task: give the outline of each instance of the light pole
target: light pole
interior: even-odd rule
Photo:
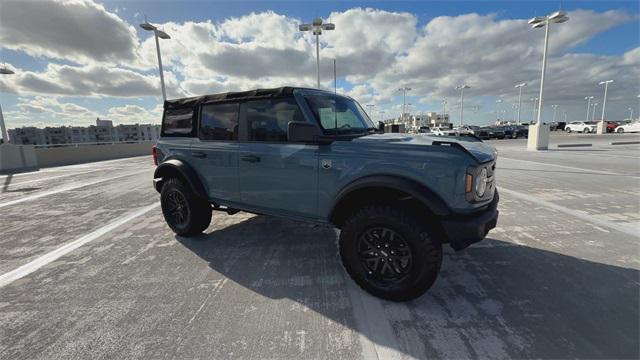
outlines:
[[[499,121],[500,105],[503,101],[502,99],[499,99],[495,101],[496,103],[496,117],[497,117],[496,121]]]
[[[2,135],[4,144],[8,144],[9,142],[8,132],[7,131],[4,120],[1,105],[0,107],[0,128]],[[15,73],[11,70],[5,67],[1,68],[0,69],[0,75],[10,75]]]
[[[553,117],[552,122],[556,123],[555,122],[556,118],[556,113],[558,105],[556,104],[552,104],[554,105],[551,105],[553,109]]]
[[[599,104],[598,103],[594,103],[590,105],[593,107],[592,112],[591,121],[595,121],[595,113],[596,109]]]
[[[446,107],[447,101],[445,97],[442,101],[443,110],[442,115],[442,121],[444,122],[446,111]]]
[[[457,90],[460,90],[461,94],[460,103],[461,106],[460,111],[460,126],[464,125],[463,124],[463,111],[464,107],[463,103],[464,97],[464,89],[467,89],[471,87],[465,84],[463,84],[456,87]]]
[[[549,134],[548,126],[543,129],[542,117],[543,105],[543,93],[545,76],[547,61],[547,55],[549,38],[550,26],[551,23],[562,23],[570,20],[564,11],[558,11],[549,15],[540,17],[534,17],[528,22],[534,29],[544,27],[545,31],[544,46],[542,64],[540,86],[537,118],[536,127],[533,132],[530,130],[528,142],[528,148],[531,150],[545,150],[548,148]]]
[[[536,121],[536,117],[537,105],[538,98],[532,98],[530,99],[531,101],[533,106],[532,109],[532,123]]]
[[[629,119],[632,120],[633,120],[633,108],[629,107],[628,109],[630,112],[630,114]]]
[[[518,106],[517,115],[517,124],[520,125],[521,104],[522,89],[525,85],[526,87],[528,83],[524,82],[516,85],[514,87],[519,89],[518,103],[517,108]]]
[[[317,88],[320,88],[320,76],[319,53],[319,36],[322,34],[323,30],[327,31],[331,30],[335,30],[335,24],[331,23],[323,23],[323,20],[319,18],[315,18],[311,24],[303,24],[299,25],[299,30],[303,32],[308,31],[312,31],[313,35],[315,35],[316,41],[316,62],[317,84]]]
[[[159,38],[164,39],[170,39],[169,35],[163,31],[158,29],[157,27],[151,24],[145,19],[145,23],[139,25],[141,28],[147,31],[153,31],[155,39],[158,60],[160,77],[161,82],[161,86],[163,98],[166,102],[166,93],[161,56],[159,41]]]
[[[367,113],[372,115],[373,117],[373,108],[376,106],[373,104],[368,104],[366,105],[367,111]]]
[[[403,93],[403,105],[402,110],[401,119],[404,120],[404,118],[406,110],[406,92],[412,90],[411,88],[404,86],[406,87],[403,87],[396,90],[398,91],[402,91]]]
[[[597,132],[598,134],[602,134],[606,133],[605,116],[605,112],[607,96],[608,84],[614,82],[614,80],[605,80],[607,81],[602,81],[598,84],[600,85],[604,85],[605,89],[604,90],[603,105],[602,110],[601,121],[597,128]]]
[[[588,121],[589,119],[590,106],[591,100],[595,97],[591,96],[589,96],[584,98],[586,101],[587,99],[587,110],[586,114],[585,121]]]

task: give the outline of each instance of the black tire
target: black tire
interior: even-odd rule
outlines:
[[[566,127],[568,128],[565,128],[565,130],[567,133],[571,133],[572,132],[570,128]]]
[[[585,128],[583,131],[583,133],[590,133],[590,129],[589,128]]]
[[[616,131],[616,132],[621,134],[624,133],[624,128],[618,128]]]
[[[212,213],[211,205],[205,200],[198,198],[189,187],[185,185],[182,181],[176,178],[171,178],[166,180],[162,187],[161,196],[161,206],[165,220],[170,228],[178,235],[185,236],[199,234],[210,225]]]
[[[348,274],[360,287],[374,296],[393,301],[405,301],[417,298],[426,292],[436,280],[442,263],[442,244],[433,236],[438,233],[428,228],[424,221],[420,221],[401,207],[382,205],[372,205],[363,208],[353,214],[342,226],[339,242],[341,260]],[[391,232],[395,233],[395,237],[390,236]]]

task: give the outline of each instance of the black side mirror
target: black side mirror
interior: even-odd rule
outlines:
[[[384,133],[385,131],[385,126],[384,122],[380,121],[378,123],[378,129],[380,133]]]
[[[288,141],[291,142],[301,143],[324,144],[331,143],[332,140],[324,137],[321,132],[317,125],[307,122],[301,122],[293,121],[288,123]]]

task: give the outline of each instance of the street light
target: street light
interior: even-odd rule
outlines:
[[[443,122],[445,117],[446,111],[446,107],[447,101],[445,97],[442,101],[443,110],[442,115],[442,120]]]
[[[598,103],[594,103],[590,105],[593,107],[591,121],[595,121],[595,113],[596,109],[599,104]]]
[[[471,87],[465,84],[463,84],[458,86],[457,85],[456,89],[461,91],[461,100],[460,119],[460,126],[464,125],[463,124],[463,110],[464,106],[463,105],[464,93],[464,89],[467,89]]]
[[[373,104],[368,104],[366,105],[365,105],[367,109],[367,113],[372,115],[370,116],[373,116],[373,108],[376,106]]]
[[[556,104],[552,104],[554,105],[551,105],[553,109],[553,118],[552,122],[554,122],[555,124],[556,114],[557,109],[558,105]]]
[[[630,111],[630,115],[629,119],[632,120],[633,120],[633,108],[629,107],[628,110]]]
[[[518,108],[517,115],[517,124],[520,125],[521,101],[522,92],[522,88],[525,86],[527,86],[527,84],[528,83],[524,82],[516,85],[514,87],[519,89],[518,103],[517,108]]]
[[[140,27],[146,31],[153,31],[155,39],[158,60],[160,77],[161,82],[161,86],[163,98],[166,102],[166,93],[164,80],[162,63],[159,42],[159,38],[164,39],[170,39],[169,35],[148,22],[145,17],[145,23],[141,24],[140,23]]]
[[[531,150],[545,150],[548,148],[549,134],[548,127],[543,128],[542,118],[543,104],[543,95],[544,83],[547,61],[547,55],[549,38],[550,26],[551,23],[562,23],[568,21],[569,19],[566,13],[562,11],[558,11],[549,15],[541,17],[534,17],[528,22],[534,29],[544,27],[545,31],[544,46],[542,64],[540,85],[537,120],[536,126],[532,131],[530,130],[527,147]]]
[[[601,122],[597,132],[599,134],[603,134],[606,132],[605,119],[605,114],[606,102],[607,96],[608,84],[614,82],[614,80],[605,80],[607,81],[602,81],[598,84],[600,85],[604,85],[605,89],[604,90],[603,105],[601,118]]]
[[[4,144],[8,144],[9,142],[8,132],[7,131],[4,120],[1,105],[0,108],[0,129],[2,133],[3,141]],[[5,75],[10,75],[15,74],[13,71],[5,67],[1,68],[0,69],[0,74]]]
[[[587,99],[587,109],[585,121],[588,121],[589,119],[590,106],[591,100],[595,97],[593,96],[589,96],[584,98],[586,101]]]
[[[403,93],[403,103],[401,119],[404,119],[404,115],[406,111],[406,92],[412,90],[411,88],[407,87],[403,87],[396,90],[398,91],[402,91]]]
[[[299,25],[299,31],[305,32],[308,31],[312,31],[313,35],[315,35],[316,41],[316,58],[317,88],[320,88],[320,80],[319,57],[319,37],[322,33],[323,30],[327,31],[331,30],[335,30],[335,24],[331,23],[323,23],[323,20],[319,18],[315,18],[311,24],[303,24]]]
[[[532,110],[532,122],[536,121],[536,116],[537,106],[538,98],[531,98],[530,101],[531,101],[533,105]]]
[[[502,99],[498,99],[494,102],[496,102],[496,115],[497,119],[496,119],[498,122],[499,118],[500,108],[499,103],[500,105],[503,101]]]

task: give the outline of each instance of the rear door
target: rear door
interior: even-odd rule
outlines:
[[[242,103],[240,109],[240,130],[241,148],[239,154],[239,174],[240,196],[242,203],[258,212],[277,215],[279,214],[302,218],[316,218],[317,203],[318,145],[311,145],[288,143],[287,134],[288,122],[305,120],[294,98],[289,97],[277,99],[254,100]]]
[[[238,103],[215,103],[202,105],[199,110],[198,136],[192,144],[190,153],[194,167],[204,181],[210,200],[222,202],[225,206],[229,202],[237,201],[239,197],[238,176]]]

